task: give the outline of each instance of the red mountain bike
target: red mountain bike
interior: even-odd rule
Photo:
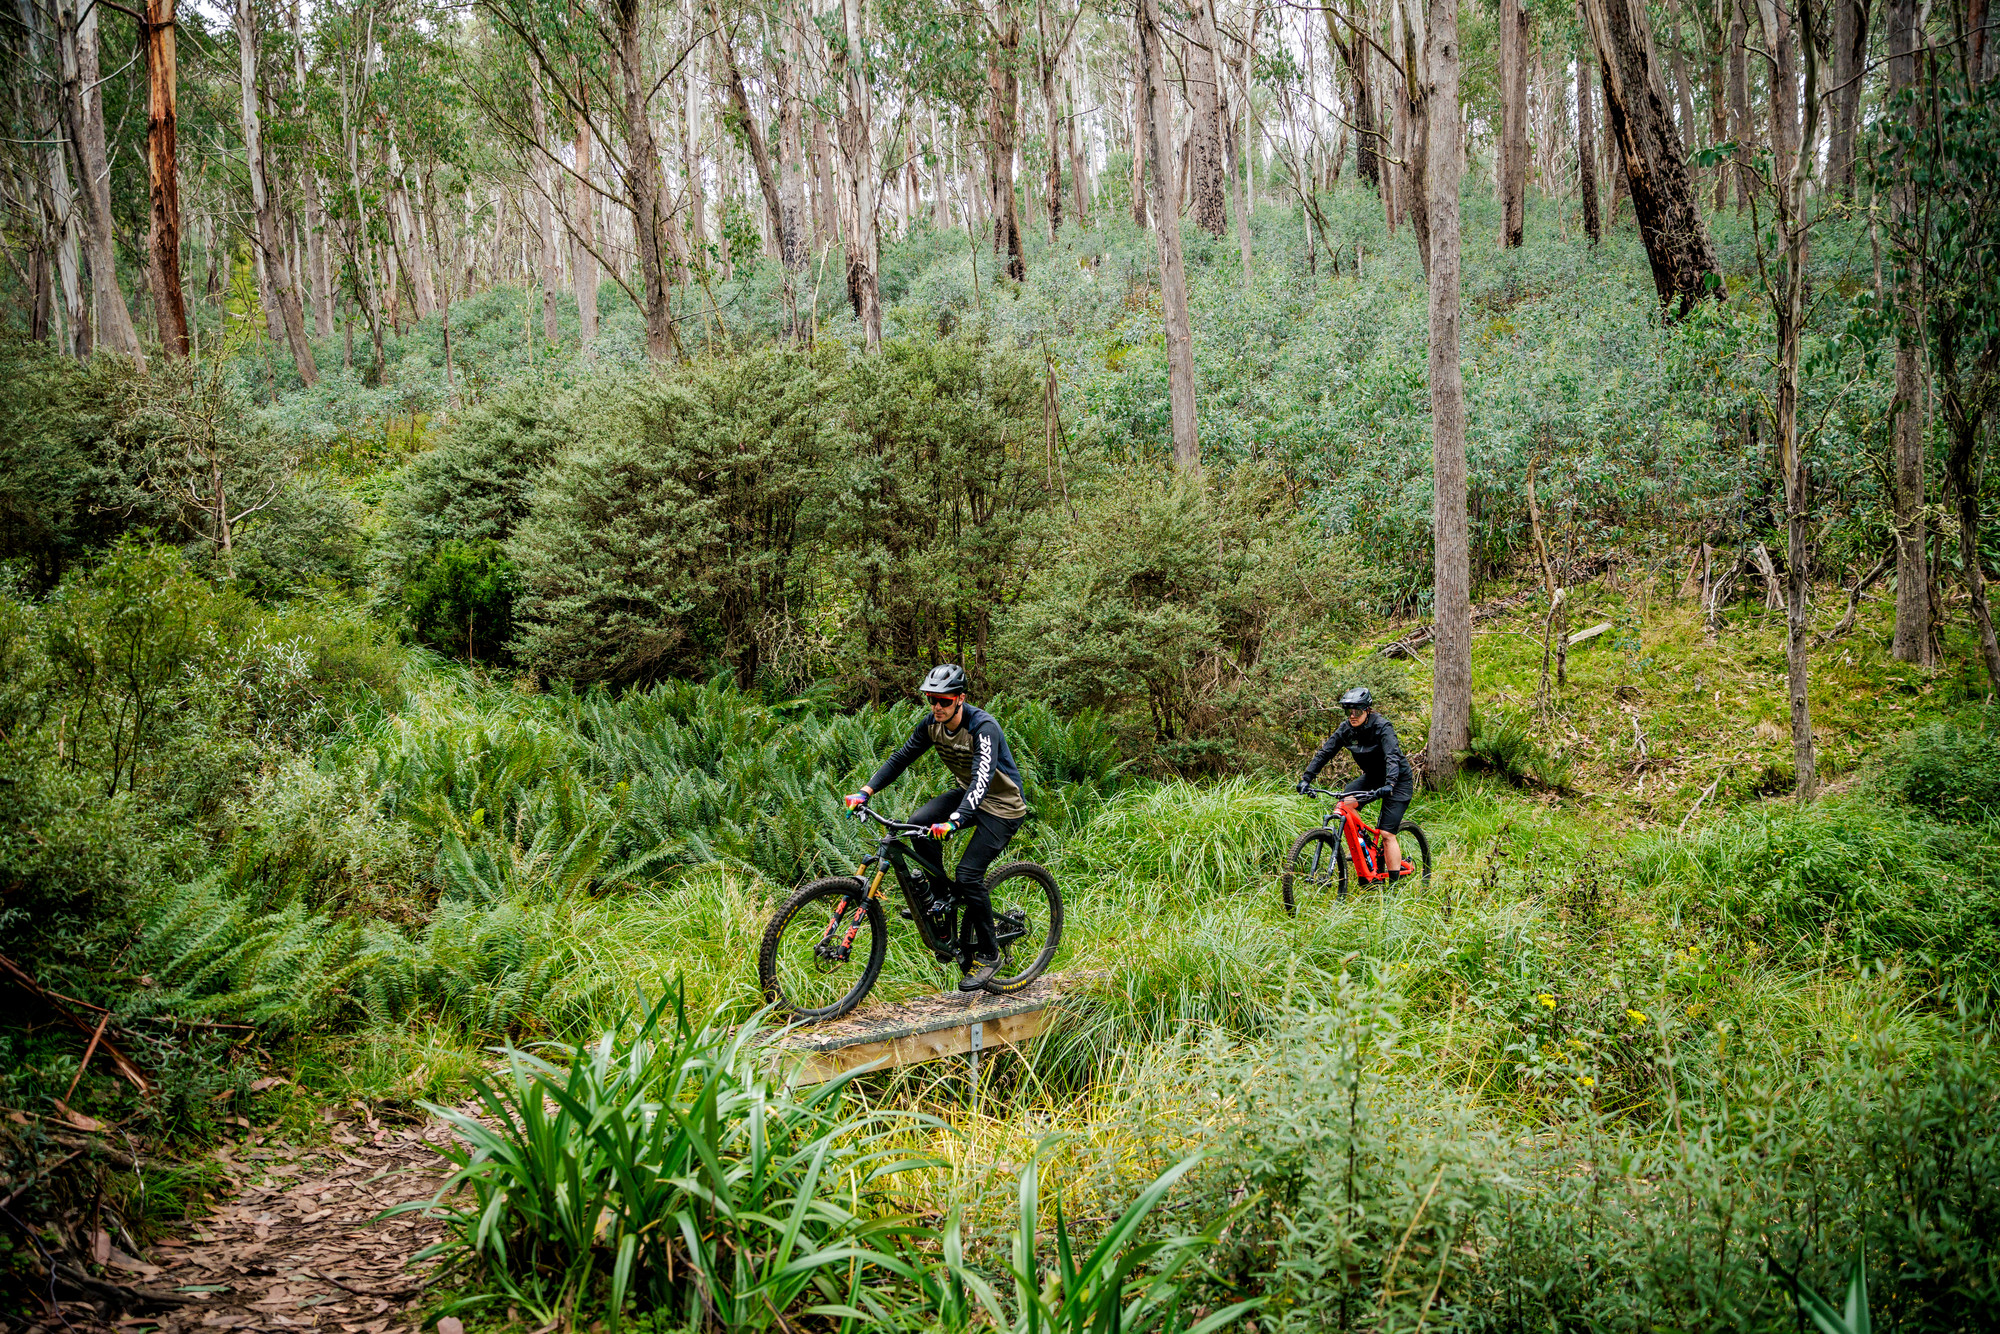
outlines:
[[[1325,818],[1321,827],[1303,832],[1293,844],[1285,860],[1281,883],[1286,913],[1295,915],[1297,894],[1336,883],[1340,900],[1347,897],[1350,867],[1357,885],[1387,884],[1398,878],[1381,866],[1381,831],[1364,820],[1358,806],[1377,799],[1374,794],[1340,792],[1314,787],[1310,795],[1337,797],[1336,806]],[[1405,820],[1397,834],[1406,860],[1427,885],[1432,871],[1432,859],[1427,837],[1419,826]]]

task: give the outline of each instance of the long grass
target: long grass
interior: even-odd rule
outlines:
[[[1037,1163],[1037,1211],[1062,1213],[1086,1252],[1162,1172],[1207,1145],[1243,1171],[1246,1061],[1274,1075],[1324,1066],[1296,1036],[1364,991],[1395,1027],[1369,1074],[1404,1128],[1384,1143],[1367,1230],[1321,1231],[1238,1256],[1276,1294],[1274,1255],[1327,1283],[1352,1270],[1339,1246],[1393,1248],[1417,1215],[1424,1180],[1441,1165],[1465,1210],[1511,1200],[1515,1242],[1563,1254],[1587,1214],[1625,1249],[1592,1262],[1672,1267],[1564,1188],[1520,1196],[1514,1179],[1557,1181],[1604,1148],[1697,1196],[1744,1172],[1741,1145],[1782,1133],[1799,1163],[1828,1161],[1829,1126],[1862,1115],[1847,1083],[1873,1079],[1879,1107],[1908,1108],[1904,1074],[1956,1059],[1983,1020],[1952,1017],[1992,973],[1985,950],[1991,831],[1842,800],[1766,809],[1676,835],[1638,835],[1484,779],[1416,803],[1437,857],[1431,882],[1307,900],[1286,916],[1276,886],[1277,857],[1325,808],[1251,777],[1205,785],[1128,782],[1090,727],[1025,714],[1055,762],[1021,747],[1038,813],[1014,846],[1056,870],[1068,911],[1059,972],[1093,979],[1019,1059],[989,1060],[980,1081],[949,1060],[859,1078],[861,1106],[911,1113],[889,1139],[929,1165],[900,1184],[898,1209],[957,1223],[964,1275],[909,1261],[906,1317],[947,1322],[981,1304],[979,1279],[1015,1319],[1029,1293],[1007,1277],[1026,1164]],[[677,987],[697,1025],[736,1025],[758,1008],[751,953],[776,899],[801,877],[847,863],[861,837],[834,804],[908,721],[887,711],[840,718],[707,685],[628,696],[503,697],[443,678],[400,715],[369,722],[315,773],[295,775],[268,828],[246,825],[240,855],[203,882],[159,891],[132,962],[200,1011],[301,1031],[326,1026],[380,1039],[323,1045],[326,1086],[409,1098],[479,1066],[478,1045],[500,1037],[577,1043],[634,1018],[639,999]],[[877,1000],[907,1000],[949,984],[896,920]],[[1183,1178],[1156,1209],[1149,1242],[1182,1210],[1221,1208],[1204,1171]],[[1543,1310],[1585,1311],[1603,1296],[1551,1278]],[[1689,1292],[1711,1282],[1748,1301],[1745,1270],[1670,1280]],[[913,804],[944,777],[918,772],[890,795]],[[1445,1289],[1470,1294],[1483,1279],[1446,1261]],[[548,1271],[536,1302],[561,1301],[562,1274]],[[1628,1220],[1657,1207],[1649,1195],[1622,1201]],[[768,1272],[729,1277],[755,1294]],[[1065,773],[1059,800],[1038,773]],[[569,1079],[559,1062],[532,1078]]]

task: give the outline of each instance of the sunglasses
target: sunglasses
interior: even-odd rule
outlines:
[[[951,708],[959,701],[955,697],[926,696],[927,703],[933,708]]]

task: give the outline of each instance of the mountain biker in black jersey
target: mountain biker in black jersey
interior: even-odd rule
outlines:
[[[987,869],[1011,840],[1027,814],[1020,774],[999,724],[989,714],[966,703],[968,679],[960,665],[943,664],[931,669],[920,687],[931,713],[859,791],[844,798],[849,809],[857,812],[927,750],[934,750],[960,784],[927,802],[909,817],[908,824],[928,825],[932,839],[943,840],[962,827],[975,830],[951,878],[945,875],[941,850],[913,845],[911,850],[940,887],[950,883],[962,905],[959,946],[967,973],[958,986],[961,991],[978,991],[1000,962],[989,895],[984,883]]]
[[[1384,799],[1376,824],[1383,834],[1383,866],[1395,868],[1394,875],[1411,874],[1413,867],[1403,859],[1397,835],[1414,792],[1414,769],[1403,754],[1391,723],[1372,707],[1372,693],[1365,687],[1354,687],[1341,696],[1340,703],[1348,718],[1323,742],[1306,767],[1297,788],[1303,794],[1309,793],[1320,770],[1343,748],[1348,749],[1361,771],[1341,795],[1357,797],[1360,805],[1380,797]]]

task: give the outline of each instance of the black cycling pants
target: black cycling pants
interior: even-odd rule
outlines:
[[[1403,817],[1407,810],[1414,795],[1412,785],[1398,785],[1392,794],[1384,799],[1375,823],[1376,827],[1386,833],[1395,834],[1401,831]],[[1341,795],[1369,794],[1378,791],[1379,787],[1352,788]]]
[[[1011,840],[1022,822],[1017,819],[1006,819],[975,810],[972,835],[950,880],[955,895],[966,908],[960,918],[960,948],[980,958],[994,958],[997,952],[990,898],[983,881],[990,866]],[[907,823],[928,825],[945,821],[956,811],[964,796],[964,789],[952,789],[931,800],[907,817]],[[910,844],[913,855],[940,884],[948,883],[943,867],[943,845],[928,839],[913,839]]]

